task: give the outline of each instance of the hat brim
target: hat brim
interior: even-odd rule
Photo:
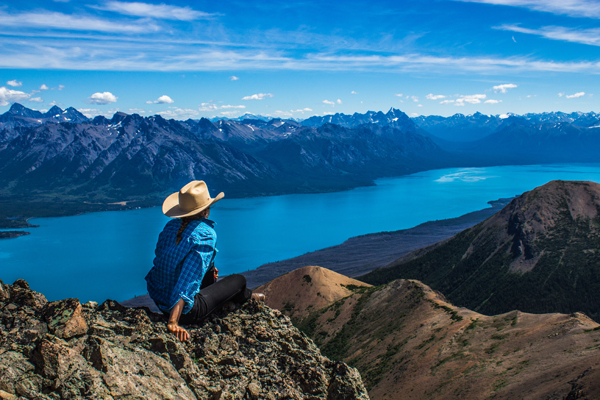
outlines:
[[[223,198],[225,193],[221,192],[214,198],[211,198],[211,201],[206,205],[198,208],[191,211],[185,211],[180,208],[179,203],[179,191],[168,196],[163,203],[162,210],[164,214],[168,217],[173,218],[180,218],[192,216],[197,214],[201,212]]]

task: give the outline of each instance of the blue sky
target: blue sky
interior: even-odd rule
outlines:
[[[0,113],[6,112],[14,101],[43,111],[56,104],[62,108],[74,107],[89,116],[110,115],[117,111],[179,119],[221,116],[232,117],[250,113],[280,117],[304,118],[338,112],[349,113],[398,108],[410,115],[493,114],[562,111],[599,111],[596,100],[600,95],[600,0],[499,0],[291,1],[107,1],[0,1]]]

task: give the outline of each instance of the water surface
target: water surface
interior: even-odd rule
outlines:
[[[555,179],[600,181],[600,164],[565,164],[561,165],[488,167],[484,168],[458,168],[427,171],[403,177],[380,179],[375,186],[334,193],[293,195],[221,200],[211,212],[211,218],[217,222],[218,245],[219,251],[216,261],[222,275],[249,270],[268,262],[281,260],[340,243],[350,237],[368,233],[406,229],[427,221],[456,217],[488,206],[487,201],[518,195]],[[30,222],[41,227],[28,229],[33,234],[13,239],[0,240],[0,279],[9,284],[20,278],[26,279],[34,290],[44,293],[50,301],[75,296],[83,302],[89,300],[102,301],[108,298],[123,300],[146,293],[144,277],[152,264],[155,242],[168,218],[156,207],[129,211],[93,213],[69,217],[35,219]]]

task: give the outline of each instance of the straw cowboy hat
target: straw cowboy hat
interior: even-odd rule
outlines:
[[[219,193],[215,198],[211,198],[205,181],[192,181],[184,186],[179,192],[174,193],[167,197],[162,206],[162,210],[165,215],[172,218],[181,218],[195,215],[201,212],[224,197],[224,192]]]

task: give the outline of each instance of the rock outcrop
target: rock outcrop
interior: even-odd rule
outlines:
[[[292,325],[289,319],[278,311],[253,301],[240,306],[231,304],[201,324],[187,327],[192,339],[183,343],[167,332],[164,317],[144,309],[125,308],[116,302],[109,300],[99,306],[92,302],[81,305],[75,298],[48,303],[43,295],[30,290],[26,281],[18,280],[12,285],[0,285],[0,399],[26,398],[30,399],[87,398],[110,399],[307,399],[369,399],[357,369],[324,358],[314,343]]]

